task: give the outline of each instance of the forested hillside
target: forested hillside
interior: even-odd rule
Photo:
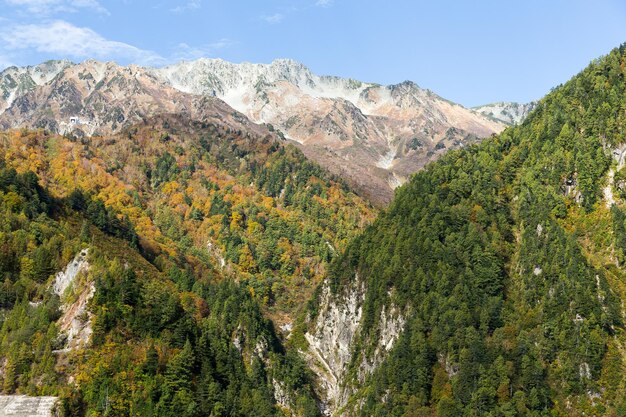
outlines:
[[[338,412],[364,416],[401,416],[626,415],[626,387],[624,309],[626,298],[626,271],[623,266],[626,237],[624,187],[621,148],[626,141],[626,44],[600,59],[541,100],[525,122],[475,146],[447,154],[398,190],[391,206],[331,265],[328,282],[337,302],[346,302],[348,293],[363,288],[359,326],[351,347],[352,355],[341,384],[344,395]],[[378,351],[377,347],[390,311],[395,311],[404,329],[380,366],[368,374],[363,368]],[[312,302],[312,316],[330,307]]]
[[[77,210],[72,209],[76,199],[57,200],[38,184],[38,177],[31,171],[19,174],[0,160],[0,209],[3,214],[0,234],[2,255],[0,269],[3,276],[0,323],[0,384],[4,393],[61,395],[59,410],[65,416],[96,415],[188,416],[203,415],[281,415],[275,399],[275,389],[290,399],[283,404],[305,415],[317,415],[317,408],[304,365],[297,357],[285,354],[270,322],[262,316],[258,302],[243,288],[231,281],[220,280],[218,274],[210,271],[194,278],[193,289],[180,289],[181,265],[175,260],[169,261],[166,272],[159,271],[138,253],[136,235],[131,224],[119,220],[117,215],[93,199]],[[93,285],[90,312],[80,319],[89,322],[93,330],[89,350],[64,349],[66,335],[60,333],[62,305],[73,303],[84,285]],[[83,248],[88,248],[89,269],[60,297],[50,290],[51,274],[61,269]],[[240,344],[232,343],[235,336]]]
[[[14,130],[0,134],[0,210],[3,214],[0,235],[2,287],[0,303],[0,386],[3,393],[61,396],[60,411],[65,416],[98,415],[184,416],[317,415],[319,411],[310,373],[296,353],[286,350],[268,314],[279,324],[292,322],[325,272],[326,265],[374,214],[371,207],[289,145],[212,125],[195,123],[177,116],[161,116],[116,136],[87,138],[53,135],[43,131]]]
[[[309,161],[295,147],[277,142],[271,137],[263,137],[210,124],[193,122],[181,116],[160,116],[114,136],[86,138],[52,135],[42,131],[13,131],[0,135],[0,148],[5,154],[7,162],[19,170],[29,169],[39,174],[43,184],[51,189],[56,196],[77,196],[74,209],[81,208],[84,199],[94,199],[115,210],[136,229],[142,253],[159,268],[170,258],[185,260],[187,272],[200,273],[203,269],[217,265],[221,272],[241,282],[265,305],[280,315],[295,312],[306,300],[325,272],[325,265],[359,230],[373,219],[375,213],[369,204],[350,192],[343,183]],[[185,290],[190,289],[193,279],[182,277],[180,287]]]

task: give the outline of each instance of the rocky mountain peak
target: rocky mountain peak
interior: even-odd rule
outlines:
[[[418,84],[414,82],[409,80],[406,80],[398,84],[390,85],[390,88],[393,92],[393,90],[397,90],[406,92],[418,90],[422,90],[421,89]]]
[[[66,61],[53,61],[34,67],[16,68],[0,73],[0,125],[7,127],[27,126],[42,127],[62,132],[77,129],[84,134],[114,131],[159,113],[181,112],[188,115],[207,112],[209,107],[220,106],[218,114],[233,112],[213,101],[198,103],[208,97],[219,99],[257,124],[266,124],[299,144],[307,155],[335,173],[347,179],[354,187],[378,202],[388,202],[392,196],[394,188],[401,184],[413,173],[448,149],[459,147],[500,131],[506,126],[505,122],[447,101],[411,81],[385,86],[337,76],[318,76],[303,64],[291,59],[277,59],[269,64],[233,63],[219,59],[202,58],[194,61],[186,61],[160,68],[141,67],[136,65],[122,66],[115,63],[88,60],[76,65]],[[236,125],[242,122],[232,119]]]
[[[320,76],[313,73],[305,65],[290,59],[278,59],[269,64],[234,63],[213,59],[202,59],[197,61],[181,63],[160,69],[154,69],[154,74],[179,90],[193,94],[215,95],[257,123],[267,123],[283,132],[285,136],[301,144],[310,157],[352,181],[353,185],[365,191],[377,201],[388,201],[397,185],[402,184],[408,176],[446,149],[457,147],[499,131],[506,126],[503,122],[477,113],[443,99],[429,90],[421,88],[412,81],[386,86],[333,76]],[[408,146],[409,143],[423,143],[422,147]]]
[[[72,61],[64,60],[50,60],[37,65],[24,67],[11,66],[0,72],[0,112],[6,110],[13,102],[17,97],[30,91],[36,87],[50,82],[60,73],[67,68],[73,65]]]
[[[471,109],[487,117],[507,124],[508,125],[513,125],[521,123],[536,106],[537,102],[533,101],[525,104],[513,102],[500,102],[474,107]]]

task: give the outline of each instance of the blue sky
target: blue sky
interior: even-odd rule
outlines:
[[[310,67],[315,73],[344,76],[384,84],[397,83],[408,79],[449,99],[468,106],[503,100],[524,102],[538,98],[582,69],[593,59],[626,41],[626,2],[622,0],[532,0],[517,1],[387,0],[229,0],[159,0],[149,1],[115,0],[0,0],[0,66],[34,64],[49,59],[67,58],[77,62],[88,58],[160,66],[183,59],[189,60],[204,56],[217,57],[236,62],[269,62],[277,58],[293,58]]]

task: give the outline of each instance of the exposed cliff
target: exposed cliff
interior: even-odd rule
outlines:
[[[62,315],[58,322],[59,329],[65,337],[65,349],[70,350],[85,346],[89,341],[92,331],[91,319],[92,315],[87,309],[87,305],[89,301],[94,295],[95,289],[93,282],[81,280],[89,270],[90,266],[87,259],[89,250],[85,249],[76,255],[76,256],[67,266],[65,270],[56,274],[53,286],[53,291],[61,298],[62,304]]]
[[[322,399],[322,408],[324,413],[329,416],[341,410],[346,404],[352,394],[364,383],[366,379],[381,364],[403,330],[406,320],[397,307],[393,306],[388,310],[383,309],[380,314],[378,324],[380,331],[376,339],[368,338],[367,342],[375,346],[368,352],[354,350],[358,345],[365,343],[361,336],[363,306],[366,290],[363,282],[356,276],[354,281],[340,293],[334,294],[328,285],[324,285],[317,301],[319,304],[317,316],[310,325],[310,331],[305,334],[309,350],[302,352],[318,379],[319,389]]]

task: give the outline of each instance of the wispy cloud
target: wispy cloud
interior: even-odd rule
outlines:
[[[170,61],[193,60],[204,57],[209,57],[214,56],[216,52],[222,49],[228,48],[238,43],[238,42],[225,38],[209,44],[198,46],[191,46],[185,43],[181,43],[177,45],[176,50],[171,56]]]
[[[181,13],[189,10],[193,10],[200,9],[202,5],[202,1],[200,0],[191,0],[186,3],[187,4],[180,5],[174,8],[173,8],[169,10],[175,13]]]
[[[305,6],[293,6],[286,8],[280,9],[280,11],[276,13],[272,14],[265,14],[260,16],[260,20],[264,21],[269,24],[274,25],[280,23],[292,15],[301,13],[316,7],[321,7],[326,8],[330,7],[334,4],[334,0],[313,0],[316,2],[310,2]]]
[[[321,7],[329,7],[333,4],[333,0],[317,0],[315,4],[316,6]]]
[[[150,66],[160,66],[183,60],[193,60],[203,57],[215,56],[218,51],[236,45],[237,41],[225,38],[199,46],[190,45],[186,43],[179,43],[166,57],[153,51],[142,49],[128,43],[107,39],[90,28],[84,27],[78,27],[65,21],[58,20],[50,23],[38,24],[9,25],[0,30],[0,69],[12,65],[13,61],[21,61],[23,57],[31,53],[36,52],[47,55],[51,58],[58,59],[66,58],[78,60],[91,58],[102,60],[112,60]]]
[[[57,13],[70,13],[77,12],[82,9],[87,9],[104,14],[109,14],[108,10],[104,7],[96,0],[3,0],[6,5],[21,9],[30,14],[41,16],[48,16]]]
[[[277,24],[281,22],[285,17],[286,16],[280,13],[276,13],[272,15],[265,15],[261,16],[261,19],[270,24]]]
[[[126,43],[106,39],[96,32],[86,27],[78,27],[64,21],[55,21],[47,24],[30,24],[9,26],[0,32],[0,41],[5,52],[12,53],[18,53],[22,51],[35,51],[50,54],[59,57],[109,59],[119,59],[126,60],[143,65],[161,65],[168,61],[155,52],[141,49]]]

